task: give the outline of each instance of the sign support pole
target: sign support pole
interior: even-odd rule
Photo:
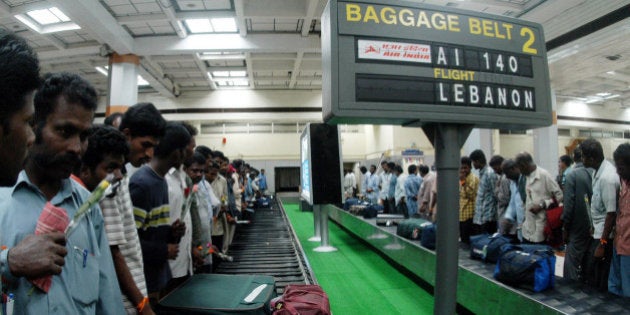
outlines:
[[[459,206],[459,187],[460,149],[474,126],[468,125],[443,123],[429,124],[422,127],[427,137],[431,140],[435,150],[436,158],[438,199],[437,204],[438,209],[437,218],[436,253],[436,277],[434,295],[435,299],[434,314],[456,314],[458,268]]]
[[[312,205],[313,209],[314,227],[314,236],[308,239],[308,241],[313,242],[320,242],[321,240],[321,219],[320,219],[322,215],[321,212],[321,206],[319,205]]]
[[[329,241],[328,218],[328,210],[325,206],[319,205],[314,205],[314,209],[318,207],[320,215],[319,218],[320,224],[321,233],[320,231],[321,239],[321,245],[313,250],[319,252],[332,252],[338,249],[329,245]]]

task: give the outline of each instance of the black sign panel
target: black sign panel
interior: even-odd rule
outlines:
[[[495,128],[529,128],[551,125],[551,102],[546,54],[542,28],[538,24],[504,17],[400,1],[363,1],[329,1],[322,18],[323,84],[324,120],[333,123],[369,123],[413,125],[434,122],[463,123]]]

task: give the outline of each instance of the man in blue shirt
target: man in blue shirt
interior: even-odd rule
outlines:
[[[0,113],[0,166],[0,186],[5,187],[14,185],[23,166],[27,148],[32,145],[35,138],[30,123],[34,115],[33,95],[40,84],[39,73],[39,63],[34,52],[28,45],[24,39],[0,29],[0,73],[4,74],[0,78],[0,92],[3,97]],[[17,277],[25,277],[34,278],[48,275],[59,274],[67,251],[65,247],[65,236],[60,232],[40,235],[28,235],[19,243],[10,248],[3,250],[0,256],[0,269],[3,274],[8,272]],[[3,207],[0,211],[9,211],[13,209]],[[10,264],[8,259],[10,255]]]
[[[408,167],[408,172],[409,174],[405,181],[404,185],[405,189],[406,200],[408,211],[408,215],[411,216],[417,214],[418,209],[417,200],[417,196],[421,185],[423,180],[421,176],[417,176],[417,166],[413,164]]]
[[[5,210],[0,215],[0,236],[4,245],[11,247],[18,243],[27,235],[33,233],[44,207],[47,202],[66,211],[69,218],[73,217],[81,204],[87,200],[89,192],[67,177],[79,166],[81,153],[85,146],[97,104],[97,92],[88,82],[76,75],[61,73],[49,76],[35,96],[35,143],[30,149],[24,171],[20,173],[17,184],[12,188],[0,190],[0,199],[5,201],[0,208]],[[22,314],[124,314],[120,292],[104,228],[104,221],[99,208],[96,204],[89,213],[78,221],[78,226],[67,238],[66,248],[69,254],[64,261],[55,261],[56,265],[63,266],[61,274],[52,277],[52,285],[47,293],[33,287],[28,278],[4,269],[2,275],[8,284],[8,291],[15,294],[15,313]]]
[[[521,228],[524,221],[525,214],[524,213],[524,204],[519,187],[519,181],[525,178],[520,173],[518,166],[514,160],[509,159],[503,161],[502,165],[501,165],[503,172],[510,182],[510,199],[503,218],[499,219],[502,226],[501,230],[506,234],[521,241],[523,240],[522,235]]]
[[[260,172],[259,176],[258,174],[259,182],[258,182],[260,193],[264,196],[266,191],[268,188],[267,181],[265,173],[265,169],[261,169]]]

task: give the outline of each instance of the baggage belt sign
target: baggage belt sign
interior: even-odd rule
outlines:
[[[329,1],[322,18],[323,86],[324,119],[333,123],[374,123],[416,125],[431,122],[467,123],[482,127],[503,128],[530,128],[551,125],[551,101],[546,53],[542,28],[537,24],[505,17],[407,2],[364,0],[359,2]]]

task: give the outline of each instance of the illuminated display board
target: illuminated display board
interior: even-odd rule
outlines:
[[[338,129],[336,125],[332,125],[317,123],[308,123],[304,129],[300,138],[301,156],[300,196],[311,205],[318,204],[341,204],[343,169],[342,171],[341,152]]]
[[[479,127],[504,128],[531,128],[551,125],[551,101],[546,53],[542,27],[538,24],[504,17],[401,1],[364,1],[329,1],[322,17],[323,93],[324,120],[333,123],[367,123],[412,125],[434,122],[474,124]]]

